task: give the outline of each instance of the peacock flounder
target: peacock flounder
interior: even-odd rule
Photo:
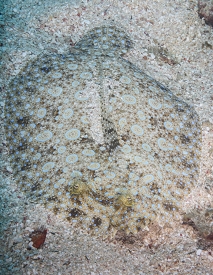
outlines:
[[[109,25],[95,28],[88,33],[75,45],[68,55],[44,55],[29,63],[9,85],[7,95],[5,108],[6,118],[6,135],[10,150],[11,161],[14,171],[14,176],[18,184],[25,192],[57,213],[90,232],[99,235],[118,230],[135,233],[155,219],[157,215],[164,221],[170,221],[179,207],[181,199],[188,194],[196,182],[199,171],[200,142],[201,134],[199,118],[193,108],[175,96],[169,90],[122,57],[133,46],[130,38],[121,30],[113,26]]]

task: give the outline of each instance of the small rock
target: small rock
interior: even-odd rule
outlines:
[[[25,230],[28,231],[33,232],[33,229],[29,227],[26,227]],[[28,220],[28,224],[29,222],[29,221],[28,219],[26,222],[26,224]]]
[[[213,118],[209,118],[209,122],[213,124]]]
[[[31,233],[29,237],[30,237],[33,244],[31,245],[34,247],[38,249],[44,244],[46,237],[47,233],[47,229],[41,228],[36,230],[35,230]]]
[[[212,232],[206,236],[206,239],[209,241],[213,241],[213,232]]]
[[[40,255],[36,255],[31,258],[34,260],[41,260],[43,257]]]
[[[21,237],[16,237],[13,239],[13,243],[21,243],[23,240],[23,238]]]
[[[13,171],[11,167],[9,166],[7,166],[6,169],[9,173],[12,173]]]
[[[201,248],[200,250],[199,248],[196,253],[198,257],[199,256],[200,256],[202,252]]]
[[[6,262],[11,262],[13,260],[10,256],[10,258],[6,259]]]

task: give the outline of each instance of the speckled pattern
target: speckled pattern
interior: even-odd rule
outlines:
[[[148,224],[158,216],[162,221],[170,221],[180,206],[180,200],[190,192],[198,177],[201,135],[199,118],[193,108],[175,96],[169,90],[122,57],[133,44],[124,31],[109,25],[93,29],[80,40],[68,55],[52,55],[40,56],[34,61],[29,63],[9,85],[5,107],[6,119],[6,134],[10,149],[15,178],[23,190],[55,212],[92,233],[103,235],[110,231],[123,230],[134,233]]]

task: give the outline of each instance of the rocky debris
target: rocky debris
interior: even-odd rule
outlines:
[[[183,224],[187,224],[191,226],[197,231],[199,232],[199,237],[209,243],[213,244],[213,227],[212,223],[213,219],[213,208],[211,207],[206,207],[208,208],[200,209],[196,209],[192,211],[184,216]]]
[[[35,230],[30,234],[30,239],[31,237],[33,247],[38,248],[36,249],[42,248],[40,247],[44,244],[46,237],[47,233],[47,229],[46,229],[42,227],[42,228]]]
[[[213,1],[211,0],[198,0],[198,13],[200,17],[200,18],[204,18],[206,23],[207,24],[213,26]]]

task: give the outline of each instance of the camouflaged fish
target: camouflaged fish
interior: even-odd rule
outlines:
[[[14,174],[17,184],[30,196],[78,226],[96,235],[103,235],[113,231],[122,230],[134,233],[143,228],[157,217],[166,222],[171,220],[180,206],[181,199],[188,194],[198,179],[201,136],[201,128],[198,116],[193,108],[175,96],[169,90],[122,57],[132,46],[132,42],[126,33],[112,25],[95,28],[86,34],[72,49],[68,55],[44,55],[29,63],[11,82],[8,88],[5,108],[6,118],[6,132]]]

